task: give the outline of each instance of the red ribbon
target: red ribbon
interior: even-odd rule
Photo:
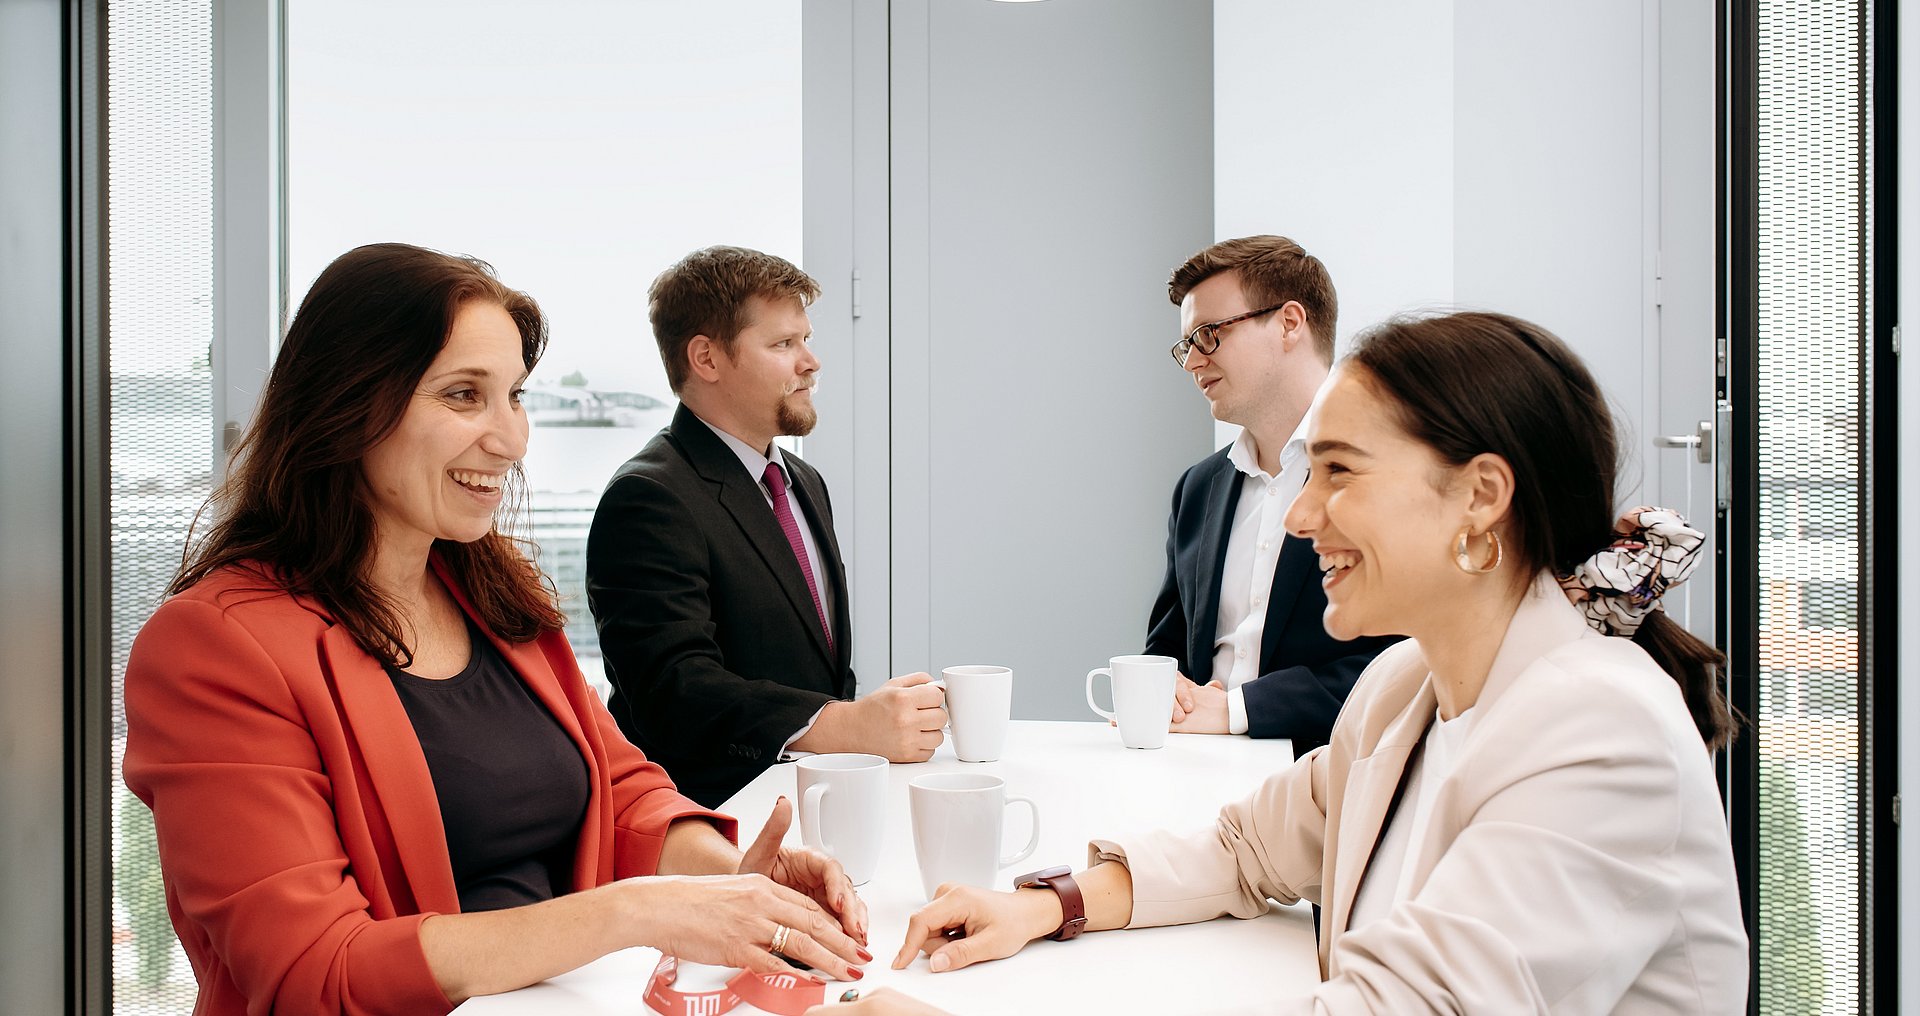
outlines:
[[[798,974],[763,975],[744,970],[729,980],[722,989],[703,992],[684,992],[671,987],[677,976],[677,958],[663,955],[651,977],[644,998],[647,1007],[664,1016],[719,1016],[730,1011],[742,1002],[778,1016],[800,1016],[809,1008],[824,1002],[825,984]]]

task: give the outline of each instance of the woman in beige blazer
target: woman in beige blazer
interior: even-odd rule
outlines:
[[[1319,985],[1276,984],[1271,998],[1246,1000],[1246,1010],[1276,1013],[1731,1013],[1745,1010],[1748,953],[1726,823],[1710,760],[1734,726],[1716,685],[1719,656],[1658,611],[1658,595],[1692,566],[1701,538],[1670,512],[1636,508],[1613,530],[1617,439],[1602,393],[1580,360],[1545,330],[1507,316],[1463,314],[1391,322],[1366,336],[1319,399],[1309,426],[1310,481],[1287,517],[1290,531],[1314,541],[1325,573],[1327,630],[1337,637],[1408,634],[1367,669],[1337,722],[1331,740],[1222,813],[1212,829],[1094,840],[1090,868],[1075,875],[1089,931],[1261,915],[1269,899],[1323,906]],[[1071,891],[1043,888],[997,893],[961,887],[945,891],[912,919],[896,968],[925,952],[935,972],[1007,955],[1062,928]],[[914,1011],[896,996],[861,1001],[875,1011]]]

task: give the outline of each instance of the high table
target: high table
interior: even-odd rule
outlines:
[[[1210,828],[1221,804],[1243,795],[1293,759],[1289,742],[1214,735],[1171,735],[1162,750],[1128,750],[1105,722],[1014,721],[1001,761],[960,763],[945,744],[928,763],[891,766],[885,837],[877,873],[860,891],[869,908],[870,950],[876,957],[860,983],[829,982],[829,1000],[848,987],[892,986],[953,1012],[973,1015],[1030,1013],[1184,1013],[1256,997],[1306,993],[1318,980],[1311,912],[1303,902],[1246,922],[1227,918],[1202,925],[1092,934],[1064,943],[1036,941],[1015,957],[942,974],[931,974],[923,956],[903,972],[890,969],[890,960],[903,940],[909,915],[925,902],[912,840],[907,786],[912,777],[935,772],[985,772],[1004,778],[1008,793],[1031,797],[1039,806],[1041,829],[1037,851],[1016,868],[1001,872],[1001,888],[1009,888],[1012,876],[1053,864],[1086,865],[1088,839],[1145,827]],[[647,1016],[641,995],[659,954],[638,947],[610,955],[567,974],[519,991],[472,999],[455,1010],[461,1016]],[[731,798],[721,810],[739,818],[742,845],[753,841],[780,793],[795,797],[794,766],[777,764]],[[1025,808],[1007,809],[1006,853],[1026,840]],[[786,840],[796,846],[801,838],[797,819]]]

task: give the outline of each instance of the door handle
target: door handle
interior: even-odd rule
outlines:
[[[1657,436],[1652,439],[1654,446],[1662,448],[1694,448],[1696,460],[1703,463],[1713,462],[1715,449],[1713,442],[1714,428],[1711,420],[1700,420],[1694,434],[1672,436]]]

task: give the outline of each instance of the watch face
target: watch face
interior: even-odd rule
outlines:
[[[1016,888],[1029,887],[1038,884],[1041,880],[1071,875],[1071,867],[1064,865],[1057,865],[1015,877],[1014,884]]]

